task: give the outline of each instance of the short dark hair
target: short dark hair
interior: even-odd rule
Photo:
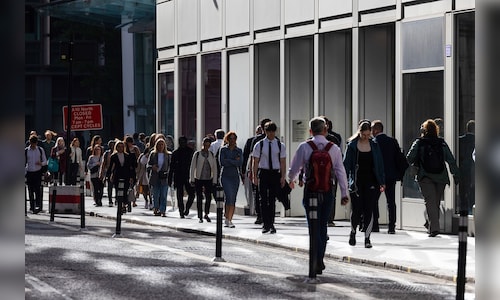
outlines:
[[[220,129],[218,129],[215,131],[215,135],[217,139],[223,139],[225,135],[225,134],[224,130]]]
[[[324,118],[318,117],[314,117],[309,121],[309,125],[313,135],[323,134],[324,130],[326,126],[326,120],[325,122]]]
[[[264,118],[262,119],[261,119],[259,123],[262,128],[265,128],[265,124],[271,121],[272,120],[268,118]]]
[[[275,132],[277,129],[277,127],[275,123],[271,121],[270,121],[266,123],[264,127],[264,130],[267,131]]]
[[[38,137],[36,135],[32,135],[29,139],[29,142],[32,143],[37,143],[38,141]]]
[[[374,120],[371,124],[371,126],[372,128],[377,130],[381,132],[383,132],[384,128],[383,123],[382,124],[381,120]]]

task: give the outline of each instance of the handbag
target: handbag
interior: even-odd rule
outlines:
[[[133,188],[129,188],[127,192],[127,199],[128,203],[131,203],[136,201],[135,193]]]
[[[59,164],[58,160],[52,157],[49,157],[47,164],[48,171],[51,172],[58,172],[59,170]]]

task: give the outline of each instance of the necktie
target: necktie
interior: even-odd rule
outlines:
[[[272,157],[271,141],[269,141],[268,144],[269,152],[268,150],[269,162],[269,169],[272,170],[273,170]]]

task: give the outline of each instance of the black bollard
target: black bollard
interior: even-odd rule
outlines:
[[[461,209],[460,214],[459,221],[458,236],[459,240],[458,257],[457,282],[456,291],[456,300],[464,300],[466,277],[466,261],[467,247],[468,225],[468,211],[464,209]]]
[[[77,175],[77,180],[80,184],[80,209],[81,225],[81,229],[85,228],[85,205],[84,186],[84,178],[79,175]]]
[[[318,194],[314,193],[310,193],[308,201],[309,201],[309,234],[310,238],[309,241],[310,245],[309,254],[309,278],[308,282],[313,283],[316,281],[317,256],[318,238],[319,231],[318,224]]]
[[[52,198],[50,210],[50,222],[54,222],[55,207],[57,194],[57,185],[54,185],[54,188],[52,194]]]
[[[29,200],[29,195],[28,188],[29,190],[27,183],[27,179],[25,175],[25,216],[27,216],[27,203]],[[31,201],[30,200],[30,205],[32,205]]]
[[[223,188],[219,185],[216,186],[215,199],[217,208],[216,227],[216,253],[214,259],[213,257],[213,261],[220,262],[224,262],[225,260],[221,257],[222,255],[222,220],[224,201],[224,193]]]
[[[122,208],[123,198],[125,193],[124,192],[124,179],[119,179],[118,187],[116,192],[117,208],[116,228],[115,233],[112,237],[117,237],[121,235],[121,224]]]

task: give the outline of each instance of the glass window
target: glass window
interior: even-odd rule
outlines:
[[[160,96],[159,94],[160,106],[160,131],[167,135],[174,135],[174,72],[169,72],[167,73],[160,73],[158,82],[159,86]]]
[[[204,105],[205,111],[204,115],[205,125],[205,133],[213,133],[216,129],[221,128],[221,53],[212,53],[214,54],[203,55],[203,62],[204,96]]]
[[[197,120],[196,111],[196,71],[196,57],[181,58],[179,63],[180,67],[180,84],[181,86],[180,91],[181,93],[180,98],[181,110],[180,114],[181,118],[181,127],[180,134],[185,136],[189,139],[196,137],[196,124]]]
[[[456,52],[455,84],[456,88],[455,98],[458,105],[458,122],[456,132],[458,132],[458,153],[457,162],[460,169],[461,179],[455,199],[455,206],[457,214],[462,206],[468,210],[470,215],[472,212],[472,208],[475,203],[475,163],[472,157],[472,153],[475,147],[475,48],[475,15],[473,12],[456,15],[456,38],[455,42]]]
[[[408,70],[420,68],[439,67],[444,66],[444,45],[443,33],[444,27],[444,19],[440,17],[438,18],[428,19],[402,23],[402,66],[403,70]]]
[[[405,154],[407,153],[412,143],[420,134],[419,130],[422,122],[428,119],[443,118],[444,112],[444,80],[443,71],[436,71],[432,72],[411,73],[403,75],[403,137],[402,146]],[[423,198],[420,192],[417,184],[409,171],[407,171],[403,180],[403,197],[416,198]]]

